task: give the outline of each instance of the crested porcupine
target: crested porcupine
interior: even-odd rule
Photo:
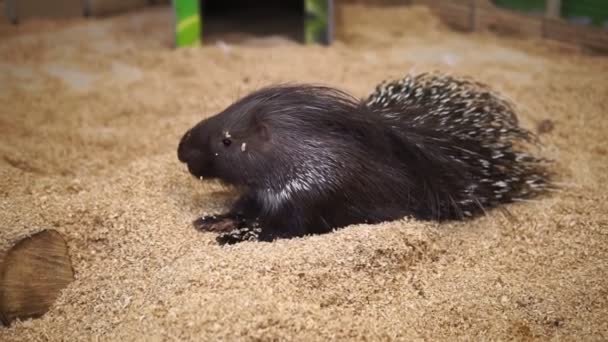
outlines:
[[[178,149],[178,159],[187,164],[190,173],[197,177],[216,178],[240,189],[243,193],[228,213],[215,216],[205,216],[196,221],[201,227],[227,219],[238,221],[239,230],[221,236],[219,240],[228,243],[250,238],[264,241],[329,232],[334,229],[357,223],[376,223],[408,217],[441,221],[473,217],[500,204],[530,197],[545,190],[548,184],[548,175],[542,159],[532,156],[520,146],[535,139],[532,133],[520,127],[513,107],[483,84],[446,75],[425,73],[408,76],[401,80],[381,83],[368,98],[361,100],[335,88],[306,84],[285,84],[266,87],[243,97],[218,114],[199,122],[181,138]]]

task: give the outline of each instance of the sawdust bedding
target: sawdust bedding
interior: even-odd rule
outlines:
[[[456,338],[482,340],[526,339],[601,340],[608,339],[608,187],[608,162],[605,133],[608,129],[608,60],[544,42],[501,38],[488,34],[462,34],[445,29],[425,8],[375,9],[353,6],[345,9],[338,43],[329,48],[302,46],[277,38],[233,44],[210,44],[202,48],[171,50],[170,13],[160,8],[97,21],[77,21],[64,24],[32,23],[21,29],[2,27],[0,39],[0,250],[5,250],[21,237],[51,227],[66,236],[77,277],[44,317],[0,328],[1,341],[64,340],[178,340],[223,339],[302,340],[352,339],[363,340],[411,339],[452,340]],[[213,235],[192,230],[191,222],[199,213],[223,211],[235,195],[217,183],[194,180],[176,158],[177,140],[192,123],[216,112],[246,92],[271,83],[284,81],[323,82],[364,97],[381,79],[399,77],[406,72],[434,70],[474,76],[516,102],[523,125],[531,129],[544,120],[551,120],[553,129],[541,136],[545,155],[554,158],[562,190],[539,200],[509,206],[511,218],[497,211],[471,222],[442,225],[406,220],[376,225],[353,226],[328,235],[266,243],[249,242],[227,247],[217,246]]]

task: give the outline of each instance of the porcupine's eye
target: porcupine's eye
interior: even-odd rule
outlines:
[[[224,138],[222,141],[222,142],[226,147],[230,146],[232,142],[231,143],[231,139],[227,138]]]

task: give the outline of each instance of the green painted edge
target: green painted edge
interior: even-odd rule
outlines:
[[[304,0],[305,16],[305,25],[304,30],[305,42],[308,44],[318,43],[327,45],[332,43],[333,35],[333,0]]]
[[[561,4],[560,15],[562,19],[572,22],[579,23],[585,23],[592,26],[601,26],[605,25],[608,29],[608,1],[604,0],[562,0]],[[493,0],[494,4],[501,7],[533,14],[537,14],[541,15],[545,13],[546,0]]]
[[[586,19],[591,26],[602,26],[608,23],[608,1],[604,0],[589,0],[583,1],[579,0],[575,1],[569,0],[563,0],[561,11],[563,17],[568,20]]]
[[[173,0],[173,6],[175,14],[175,43],[177,47],[197,46],[201,44],[202,34],[202,17],[200,13],[199,0]]]

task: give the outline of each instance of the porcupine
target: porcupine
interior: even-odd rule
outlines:
[[[178,148],[178,159],[187,164],[190,173],[197,177],[216,178],[241,190],[241,196],[227,213],[199,218],[194,224],[203,228],[226,219],[237,222],[238,229],[219,235],[219,243],[231,243],[249,239],[264,241],[324,233],[353,224],[391,221],[406,217],[440,221],[472,218],[502,204],[532,197],[546,190],[550,180],[543,159],[526,152],[523,146],[536,140],[534,135],[519,125],[513,106],[485,85],[468,79],[433,73],[422,73],[391,82],[383,82],[364,100],[332,87],[307,84],[284,84],[269,86],[253,92],[232,104],[218,114],[200,122],[183,135]]]

